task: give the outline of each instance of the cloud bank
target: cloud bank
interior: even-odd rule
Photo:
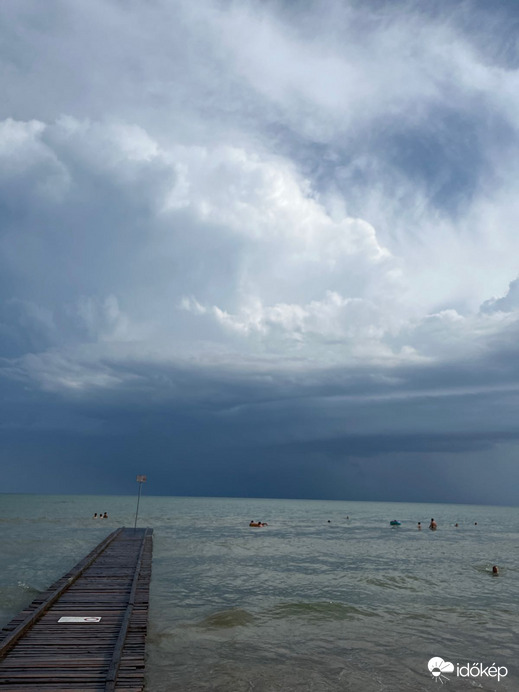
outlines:
[[[434,12],[426,3],[331,3],[326,14],[316,3],[204,2],[49,2],[44,6],[23,0],[1,4],[2,91],[9,96],[0,103],[0,375],[4,390],[1,445],[12,469],[8,490],[33,490],[51,470],[66,492],[83,487],[109,492],[132,487],[129,478],[145,464],[163,492],[514,503],[517,373],[519,215],[517,163],[519,97],[517,60],[511,46],[510,7],[492,13],[478,1],[455,8],[439,3]],[[488,483],[488,464],[502,468],[502,482]]]

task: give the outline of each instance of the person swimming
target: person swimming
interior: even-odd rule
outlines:
[[[437,524],[433,517],[432,519],[431,517],[431,521],[429,527],[432,530],[436,530],[437,528]]]
[[[97,519],[98,517],[97,513],[94,513],[93,518],[93,519]]]
[[[497,565],[494,565],[492,568],[492,574],[495,576],[499,576],[499,569]]]
[[[252,519],[249,524],[249,527],[261,527],[265,525],[260,521],[254,522]]]
[[[418,530],[421,530],[422,528],[421,522],[418,522],[417,526]]]

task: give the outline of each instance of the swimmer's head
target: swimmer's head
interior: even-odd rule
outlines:
[[[494,565],[492,568],[492,573],[496,575],[499,574],[499,569],[497,565]]]

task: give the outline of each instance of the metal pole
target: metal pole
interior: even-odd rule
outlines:
[[[136,530],[138,513],[140,500],[142,484],[142,482],[139,482],[139,488],[137,505],[135,519],[134,530]]]

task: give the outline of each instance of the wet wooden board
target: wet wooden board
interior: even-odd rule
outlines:
[[[67,690],[135,692],[144,688],[145,655],[145,639],[147,630],[152,551],[152,529],[132,529],[122,528],[112,533],[68,573],[56,582],[9,623],[0,633],[0,690],[22,692],[27,691]],[[101,618],[100,621],[58,622],[62,618]]]

